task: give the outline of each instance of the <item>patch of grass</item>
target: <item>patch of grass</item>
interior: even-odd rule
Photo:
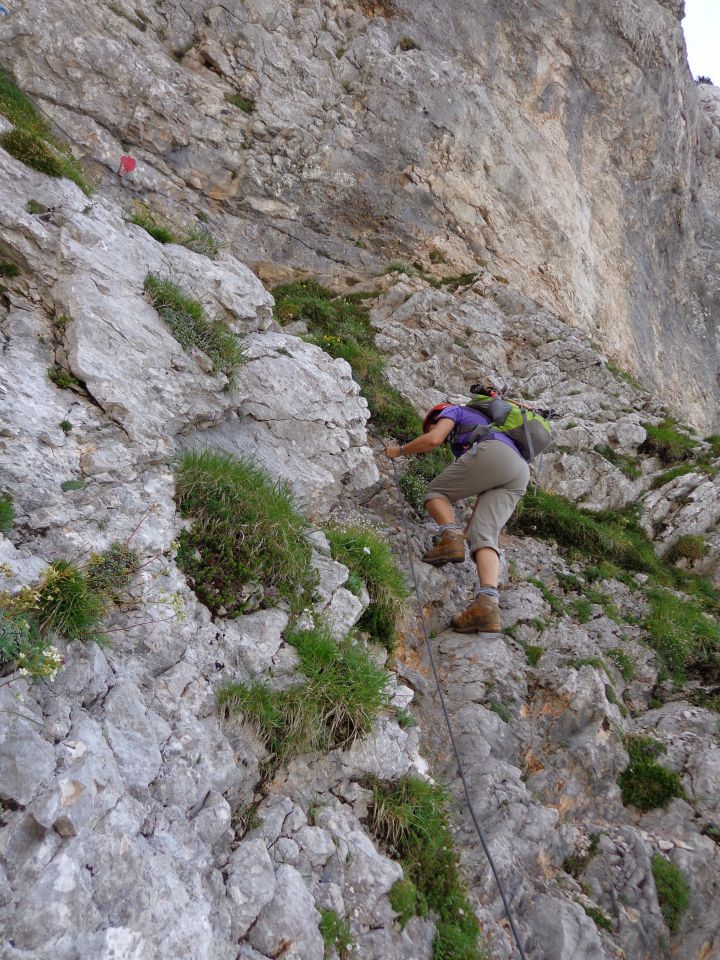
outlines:
[[[69,561],[59,560],[50,565],[37,585],[25,588],[5,601],[11,611],[19,616],[27,617],[36,625],[41,635],[46,637],[54,632],[68,640],[78,639],[87,640],[96,639],[105,608],[104,598],[92,590],[82,569]]]
[[[591,587],[587,587],[585,593],[588,600],[591,604],[600,605],[605,616],[617,623],[621,623],[621,618],[619,613],[615,607],[610,596],[597,588]]]
[[[605,684],[605,693],[607,701],[612,704],[617,706],[623,717],[629,717],[629,711],[626,705],[618,696],[614,688],[609,684]]]
[[[127,217],[127,221],[142,228],[158,242],[162,244],[171,244],[180,242],[171,224],[152,212],[146,205],[139,205]]]
[[[15,614],[3,608],[2,597],[0,597],[0,664],[10,671],[18,671],[21,676],[26,676],[35,681],[45,678],[52,679],[62,664],[62,657],[49,639],[41,633],[36,623],[21,614]]]
[[[372,799],[369,812],[371,830],[387,851],[401,862],[406,877],[416,887],[416,912],[422,916],[431,910],[437,915],[437,930],[433,948],[433,960],[479,960],[478,936],[479,928],[459,872],[458,859],[447,814],[448,795],[443,788],[416,777],[405,777],[394,783],[371,780]]]
[[[602,659],[598,657],[587,657],[583,658],[576,658],[568,661],[568,665],[576,669],[580,669],[584,666],[590,666],[596,669],[602,670],[606,672],[606,666]]]
[[[673,480],[679,477],[695,471],[697,467],[693,464],[682,464],[671,468],[655,477],[651,485],[651,489],[657,489],[669,483]]]
[[[630,682],[634,678],[635,672],[635,665],[631,658],[620,648],[612,648],[606,651],[606,656],[613,660],[618,667],[623,678],[626,683]]]
[[[611,919],[605,912],[598,908],[594,907],[590,907],[584,904],[581,904],[586,914],[593,920],[597,927],[610,931],[613,929],[614,925]]]
[[[548,603],[555,614],[561,617],[565,612],[565,606],[562,600],[551,591],[543,581],[537,578],[529,577],[526,581],[537,587],[540,591],[544,600]]]
[[[161,278],[150,272],[145,279],[145,290],[152,304],[168,325],[176,339],[185,350],[196,347],[204,352],[212,362],[214,373],[223,372],[231,381],[233,375],[244,359],[242,348],[238,338],[229,331],[219,318],[206,316],[201,304],[189,296],[179,284],[169,278]]]
[[[720,434],[714,434],[705,438],[706,442],[710,445],[710,456],[714,458],[720,457]]]
[[[61,490],[64,492],[81,490],[85,489],[88,485],[87,481],[83,480],[69,479],[61,483]]]
[[[406,36],[402,36],[398,44],[399,47],[402,52],[406,52],[421,49],[417,42],[410,37]]]
[[[13,129],[0,135],[0,145],[10,154],[33,169],[52,177],[67,177],[75,182],[86,195],[91,195],[92,188],[78,160],[72,155],[69,145],[54,135],[49,121],[44,118],[31,99],[20,90],[4,72],[0,71],[0,113],[13,124]]]
[[[678,774],[658,764],[655,759],[666,750],[662,744],[650,738],[634,736],[626,738],[625,745],[630,757],[630,763],[620,776],[618,782],[621,789],[623,804],[633,806],[644,812],[659,807],[665,808],[672,798],[685,796]]]
[[[489,708],[494,712],[506,723],[510,723],[512,719],[512,714],[506,705],[495,699],[491,699],[488,704]]]
[[[622,473],[630,479],[636,479],[643,475],[636,457],[628,454],[620,454],[615,451],[607,444],[597,444],[593,449],[600,454],[609,462],[620,469]]]
[[[0,533],[7,533],[11,529],[15,514],[12,497],[8,492],[0,492]]]
[[[533,667],[536,666],[544,651],[544,648],[536,645],[525,645],[525,651],[528,664]]]
[[[365,582],[371,601],[357,625],[367,631],[373,641],[382,644],[390,653],[393,649],[396,629],[402,614],[403,602],[409,593],[402,573],[394,559],[390,547],[377,532],[362,526],[333,526],[326,530],[334,559],[346,565],[354,575],[359,577]]]
[[[413,727],[417,726],[417,721],[414,715],[410,711],[403,709],[396,709],[396,716],[399,726],[403,729],[410,729]]]
[[[417,887],[411,880],[403,879],[395,882],[388,895],[391,906],[399,915],[398,920],[402,930],[412,917],[419,914],[425,904],[419,902]]]
[[[19,268],[14,264],[8,262],[0,261],[0,277],[8,279],[16,278],[20,273]]]
[[[35,199],[29,199],[26,205],[27,212],[34,215],[40,215],[49,212],[49,208]]]
[[[194,252],[207,256],[209,259],[214,260],[220,252],[220,244],[209,229],[205,226],[199,225],[195,225],[184,232],[180,237],[179,242],[186,247]]]
[[[673,558],[684,558],[693,561],[701,559],[707,555],[708,551],[708,546],[704,536],[700,535],[683,535],[675,544],[672,551]]]
[[[629,570],[650,573],[662,573],[663,563],[656,557],[652,545],[633,512],[605,511],[594,513],[579,508],[565,498],[539,489],[536,496],[527,493],[520,502],[510,525],[512,531],[546,539],[554,539],[561,546],[598,561],[607,560]]]
[[[606,365],[607,370],[613,374],[618,379],[638,390],[644,391],[645,389],[635,376],[612,361],[608,361]]]
[[[81,385],[75,376],[58,364],[48,369],[48,375],[50,379],[58,388],[62,389],[79,388]]]
[[[218,256],[220,245],[211,232],[206,226],[197,224],[180,231],[174,224],[157,213],[152,211],[148,205],[137,201],[132,211],[126,215],[127,222],[140,226],[158,242],[162,244],[175,244],[182,245],[213,260]]]
[[[661,423],[656,425],[646,423],[642,425],[647,433],[647,438],[639,448],[640,452],[658,456],[667,465],[691,459],[697,446],[697,441],[679,430],[676,421],[671,418],[665,418]]]
[[[73,428],[71,422],[67,420],[61,420],[58,425],[64,434],[67,435],[71,432]]]
[[[325,943],[325,949],[324,954],[325,960],[330,960],[332,950],[335,950],[340,960],[346,960],[352,943],[352,939],[348,922],[340,917],[333,909],[322,909],[319,929]]]
[[[720,671],[720,625],[716,619],[707,615],[697,601],[676,594],[659,586],[652,586],[645,592],[651,609],[643,625],[649,636],[650,643],[659,655],[662,662],[677,681],[682,681],[689,671],[710,676]]]
[[[188,451],[181,455],[177,466],[176,499],[181,516],[193,520],[191,527],[181,532],[177,561],[191,581],[200,599],[216,614],[222,607],[228,616],[241,614],[247,601],[244,589],[250,582],[262,584],[264,606],[271,606],[282,600],[289,602],[292,609],[301,609],[313,595],[316,578],[311,566],[311,548],[305,538],[308,522],[298,513],[289,490],[251,461],[212,451]]]
[[[687,909],[690,900],[689,889],[681,871],[674,863],[658,853],[654,853],[652,858],[651,865],[656,887],[659,905],[664,919],[671,933],[677,933],[682,913]]]
[[[301,753],[348,747],[359,737],[368,733],[378,712],[387,705],[387,673],[372,662],[364,648],[349,637],[337,643],[326,625],[320,624],[311,630],[291,631],[286,640],[297,649],[300,660],[300,671],[305,679],[301,685],[282,690],[271,690],[259,682],[226,686],[219,691],[218,699],[226,714],[238,713],[254,725],[271,755],[271,763],[275,766]]]
[[[255,111],[256,103],[254,99],[246,97],[238,93],[224,93],[224,100],[249,115]]]
[[[578,879],[585,870],[590,862],[596,855],[599,849],[600,834],[595,832],[590,835],[588,844],[586,849],[582,852],[577,851],[563,861],[563,869],[572,876]]]
[[[573,611],[579,623],[584,624],[588,622],[590,618],[592,605],[591,601],[586,597],[580,597],[571,602],[570,607]]]

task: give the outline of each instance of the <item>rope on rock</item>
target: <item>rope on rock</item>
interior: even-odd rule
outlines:
[[[391,460],[392,470],[402,518],[407,552],[410,565],[419,614],[422,623],[426,646],[441,705],[451,742],[464,792],[466,803],[481,844],[488,861],[504,907],[517,947],[521,960],[526,960],[526,958],[512,912],[503,886],[472,803],[467,782],[437,670],[431,646],[430,637],[413,560],[407,516],[403,503],[395,461]]]

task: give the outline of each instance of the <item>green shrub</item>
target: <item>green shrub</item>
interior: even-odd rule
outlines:
[[[108,596],[114,595],[123,590],[128,586],[133,576],[138,572],[140,565],[140,558],[137,552],[124,543],[115,542],[103,552],[92,554],[84,567],[89,588],[96,594]]]
[[[478,925],[459,873],[458,858],[447,814],[448,795],[443,788],[416,777],[405,777],[394,783],[371,780],[372,797],[369,810],[370,827],[373,833],[390,854],[401,861],[406,879],[416,886],[416,912],[423,916],[431,909],[437,916],[437,930],[433,948],[433,960],[473,960],[480,957],[478,946]],[[407,891],[403,903],[408,904]]]
[[[145,288],[152,304],[168,325],[176,339],[185,350],[196,346],[212,360],[214,372],[223,372],[232,380],[233,375],[243,361],[243,351],[237,337],[228,331],[224,324],[218,318],[206,316],[201,304],[192,298],[173,280],[148,273],[145,282]]]
[[[570,605],[579,623],[584,624],[588,622],[590,618],[592,605],[591,601],[586,597],[581,597],[572,601],[571,605]]]
[[[303,684],[284,690],[274,691],[257,682],[252,685],[234,684],[221,689],[217,697],[226,714],[239,713],[255,726],[276,765],[300,753],[337,748],[347,748],[359,737],[369,733],[379,711],[387,705],[387,673],[372,662],[364,648],[350,637],[337,642],[326,625],[320,624],[311,630],[293,631],[286,638],[299,654],[301,672],[305,678]]]
[[[11,279],[17,277],[20,272],[19,268],[14,264],[0,261],[0,277]]]
[[[67,435],[72,431],[72,423],[67,420],[61,420],[58,425],[64,434]]]
[[[589,838],[589,843],[586,850],[581,853],[577,851],[563,861],[563,869],[572,876],[578,879],[585,870],[590,862],[596,855],[599,849],[600,834],[594,831]]]
[[[29,199],[26,205],[27,212],[34,215],[41,215],[49,212],[49,208],[35,199]]]
[[[332,949],[336,951],[340,960],[344,960],[348,957],[352,939],[348,922],[340,918],[334,910],[322,908],[319,929],[325,943],[325,949],[324,954],[325,960],[330,960]]]
[[[80,383],[75,376],[58,364],[48,369],[48,375],[50,379],[58,388],[63,389],[76,388],[80,387]]]
[[[618,782],[621,789],[623,803],[645,811],[659,807],[666,807],[672,798],[685,796],[678,774],[656,763],[656,757],[665,751],[664,746],[653,739],[634,736],[627,738],[625,743],[630,759],[630,763],[620,776]]]
[[[606,651],[606,655],[616,663],[625,682],[627,683],[631,681],[635,674],[635,665],[631,658],[623,651],[619,648],[612,648]]]
[[[707,555],[708,551],[708,546],[704,537],[700,535],[684,535],[675,543],[672,553],[674,558],[684,558],[693,561],[701,559]]]
[[[367,631],[373,641],[382,644],[391,652],[394,646],[395,632],[402,614],[403,602],[409,593],[402,573],[394,559],[390,547],[375,530],[360,526],[334,526],[326,530],[334,559],[346,565],[354,575],[359,577],[365,582],[371,601],[357,625]]]
[[[0,492],[0,533],[6,533],[11,529],[15,514],[12,497],[9,493],[4,492]]]
[[[270,606],[284,599],[296,610],[304,606],[313,595],[316,576],[311,566],[311,547],[304,537],[309,528],[307,522],[297,511],[290,491],[251,461],[212,451],[187,451],[179,459],[176,484],[176,499],[181,515],[192,520],[192,527],[181,532],[177,562],[192,581],[199,598],[215,613],[222,607],[230,617],[242,613],[247,601],[243,589],[250,583],[261,584],[263,592],[263,605]]]
[[[679,477],[695,471],[697,467],[693,464],[681,464],[670,469],[656,476],[652,482],[651,489],[657,489],[669,483],[673,480]]]
[[[402,729],[408,729],[417,726],[417,721],[412,712],[401,708],[396,708],[396,718],[399,725]]]
[[[402,879],[395,882],[388,895],[391,906],[399,915],[398,920],[403,929],[411,918],[419,914],[423,908],[419,901],[417,888],[413,882],[406,879]]]
[[[255,109],[256,104],[254,100],[237,93],[225,93],[224,96],[225,101],[235,106],[243,112],[250,115]]]
[[[659,853],[654,853],[652,859],[652,871],[656,886],[659,905],[664,919],[671,933],[676,933],[679,928],[681,915],[687,908],[690,900],[688,887],[682,873],[676,865]]]
[[[677,429],[677,423],[671,418],[666,418],[659,424],[655,425],[647,423],[643,424],[648,436],[639,449],[642,452],[658,456],[663,463],[670,464],[690,459],[697,446],[697,442]]]

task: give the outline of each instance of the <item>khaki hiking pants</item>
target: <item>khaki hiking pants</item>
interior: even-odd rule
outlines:
[[[478,494],[476,503],[466,536],[472,557],[478,549],[489,547],[499,554],[498,538],[501,530],[511,515],[517,502],[524,493],[529,481],[529,467],[525,460],[508,445],[496,439],[478,442],[475,454],[470,450],[448,467],[428,484],[424,496],[424,503],[434,499],[445,499],[451,504]]]

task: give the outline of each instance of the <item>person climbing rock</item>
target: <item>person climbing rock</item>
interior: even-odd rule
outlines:
[[[423,556],[423,561],[438,566],[465,560],[465,537],[469,542],[470,554],[476,564],[479,583],[476,587],[474,599],[464,611],[452,619],[453,628],[459,632],[501,632],[499,609],[499,534],[529,483],[529,467],[517,444],[504,433],[494,430],[484,431],[481,438],[470,443],[472,432],[493,422],[484,413],[468,407],[441,403],[432,408],[424,419],[422,435],[401,446],[387,446],[384,451],[389,458],[426,453],[449,441],[456,460],[429,483],[424,494],[424,506],[440,527],[433,546]],[[457,523],[453,506],[456,501],[477,495],[471,519],[465,530]]]

